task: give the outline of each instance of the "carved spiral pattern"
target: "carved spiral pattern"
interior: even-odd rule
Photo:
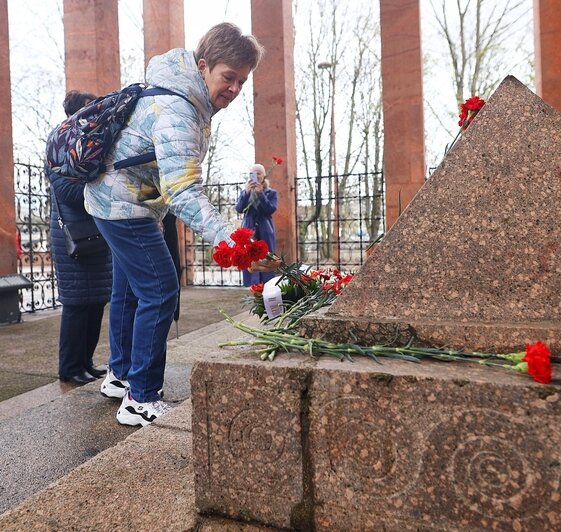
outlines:
[[[477,515],[502,521],[516,519],[526,519],[538,514],[542,505],[551,497],[552,486],[559,484],[548,464],[548,460],[542,443],[533,438],[530,431],[508,415],[489,410],[472,410],[456,415],[435,427],[429,438],[429,445],[433,448],[434,456],[427,458],[427,478],[439,478],[447,481],[439,483],[437,498],[441,501],[443,512],[465,515],[472,514],[472,519],[478,519]]]
[[[252,409],[240,411],[233,419],[230,426],[228,439],[230,451],[234,457],[242,458],[251,456],[253,461],[261,463],[268,463],[277,462],[283,454],[285,447],[285,437],[280,431],[280,427],[274,425],[273,420],[266,412]]]
[[[326,443],[330,469],[339,479],[341,486],[350,486],[363,493],[371,493],[373,498],[381,497],[386,498],[403,492],[418,479],[422,443],[416,441],[416,435],[405,426],[392,419],[387,419],[379,415],[379,408],[368,399],[359,397],[345,397],[332,402],[325,407],[321,414],[330,424],[326,431]]]

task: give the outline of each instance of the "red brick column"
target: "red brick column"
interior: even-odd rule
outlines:
[[[15,202],[13,168],[13,152],[11,102],[8,14],[7,0],[0,0],[0,99],[1,103],[0,108],[0,211],[2,215],[0,219],[0,275],[14,273],[16,272],[16,263],[17,257],[15,239],[16,230],[15,215]]]
[[[65,65],[66,69],[66,89],[86,90],[99,95],[119,89],[121,85],[120,80],[119,32],[118,25],[118,0],[64,0]]]
[[[153,56],[161,54],[171,49],[185,46],[184,17],[184,0],[144,0],[143,7],[144,29],[144,46],[145,66]]]
[[[266,49],[266,54],[262,62],[253,75],[254,101],[254,129],[256,162],[263,164],[267,168],[272,164],[272,156],[284,157],[284,165],[275,168],[271,177],[271,186],[278,191],[279,205],[274,217],[276,229],[277,253],[283,253],[289,262],[296,259],[295,181],[296,165],[295,99],[294,78],[293,35],[292,4],[291,0],[252,0],[252,32]]]
[[[536,69],[536,84],[537,94],[547,103],[561,112],[561,0],[534,0],[535,57]]]
[[[424,122],[423,111],[422,68],[419,0],[380,0],[384,128],[384,169],[386,184],[386,221],[388,230],[424,182],[425,170]]]

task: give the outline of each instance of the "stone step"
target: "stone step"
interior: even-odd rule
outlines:
[[[56,389],[55,383],[34,391],[33,397],[15,397],[5,402],[12,410],[7,407],[0,409],[0,450],[0,513],[16,507],[51,484],[58,481],[75,469],[86,464],[98,454],[104,454],[104,460],[111,460],[111,453],[128,437],[147,430],[120,426],[115,419],[118,401],[105,399],[99,392],[100,380],[87,385],[69,390]],[[169,342],[164,390],[166,401],[179,405],[177,417],[190,394],[189,379],[192,365],[197,357],[204,358],[209,351],[217,351],[218,342],[239,337],[239,333],[226,322],[219,322],[201,328]],[[190,431],[190,406],[185,406],[189,413],[187,418],[181,418],[181,431]],[[153,456],[158,464],[160,451],[153,451]],[[190,457],[185,449],[178,449],[177,453]],[[94,503],[96,510],[102,514],[106,510]],[[63,497],[60,509],[70,503]],[[247,319],[246,312],[235,319]],[[139,436],[128,445],[136,446]],[[144,464],[138,474],[144,475]],[[0,529],[5,529],[0,518]],[[175,435],[169,440],[174,442]]]

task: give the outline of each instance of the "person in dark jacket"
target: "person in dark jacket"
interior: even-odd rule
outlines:
[[[62,312],[59,342],[59,377],[61,381],[67,381],[76,384],[84,384],[106,375],[106,367],[93,367],[93,355],[99,339],[104,308],[110,298],[112,281],[112,263],[109,248],[98,254],[72,259],[67,253],[64,235],[58,223],[59,210],[65,223],[79,222],[90,218],[84,207],[84,185],[70,180],[46,169],[51,186],[51,197],[52,203],[50,229],[52,246],[51,250],[57,279],[59,300],[62,304]],[[94,94],[71,90],[66,96],[63,105],[68,117],[95,98]]]
[[[256,164],[251,167],[248,180],[244,189],[239,196],[236,206],[237,213],[244,213],[242,227],[251,228],[254,232],[254,239],[264,240],[267,244],[271,253],[275,252],[275,230],[272,215],[277,209],[278,202],[277,191],[269,186],[264,166],[260,164]],[[274,277],[275,272],[251,272],[244,269],[243,274],[243,286],[250,286],[254,284],[263,283]]]

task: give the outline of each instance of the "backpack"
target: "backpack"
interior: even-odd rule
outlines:
[[[106,171],[104,161],[141,97],[166,94],[179,96],[188,101],[186,97],[169,90],[157,87],[148,89],[144,84],[136,83],[119,90],[97,98],[66,119],[50,133],[47,140],[46,153],[47,166],[49,170],[69,179],[86,183],[93,181]],[[156,160],[155,152],[151,151],[134,157],[115,162],[113,168],[118,169],[147,163]]]

